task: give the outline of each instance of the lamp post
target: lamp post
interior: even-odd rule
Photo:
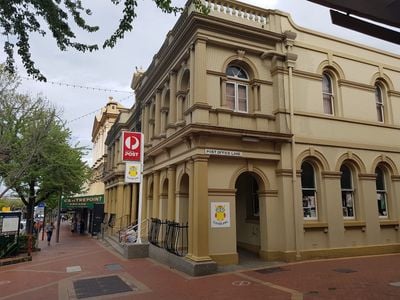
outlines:
[[[58,202],[58,211],[57,220],[56,237],[56,243],[59,243],[60,224],[61,216],[60,217],[61,211],[61,205],[62,193],[62,189],[60,195]]]

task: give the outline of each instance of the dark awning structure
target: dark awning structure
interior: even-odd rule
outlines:
[[[400,44],[400,32],[365,20],[366,19],[393,27],[400,28],[400,0],[316,0],[308,0],[308,1],[332,8],[331,13],[332,23],[341,26],[367,34],[393,43]],[[352,15],[357,17],[350,16]]]

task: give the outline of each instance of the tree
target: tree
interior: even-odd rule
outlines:
[[[54,109],[50,108],[45,100],[40,97],[34,99],[28,96],[16,92],[20,82],[18,77],[5,71],[3,66],[0,64],[0,184],[3,180],[8,182],[8,187],[0,193],[1,198],[19,177],[23,175],[40,148],[44,138],[47,135],[52,118],[42,118],[46,115],[55,115]],[[35,131],[30,130],[35,127]]]
[[[46,36],[46,27],[51,33],[56,41],[58,48],[62,51],[72,48],[82,52],[99,50],[98,44],[86,44],[75,41],[76,35],[70,26],[76,26],[84,31],[91,33],[99,30],[99,26],[89,26],[84,18],[92,14],[91,10],[84,7],[81,0],[43,0],[39,1],[35,0],[0,0],[0,27],[2,30],[2,35],[6,37],[4,44],[4,50],[7,56],[6,63],[7,70],[13,74],[15,70],[14,50],[15,46],[25,68],[28,74],[41,81],[46,81],[46,79],[35,65],[30,52],[30,34],[35,33]],[[123,38],[125,34],[133,29],[133,22],[136,17],[135,9],[138,4],[138,0],[124,0],[122,5],[122,0],[110,0],[115,6],[123,6],[122,17],[116,30],[102,45],[103,48],[113,48],[119,39]],[[172,13],[176,14],[183,11],[182,7],[172,5],[171,0],[151,0],[165,13]],[[201,0],[192,0],[192,2],[198,10],[207,13],[208,11],[207,7],[201,3]]]
[[[65,125],[57,115],[56,109],[49,105],[47,101],[42,98],[33,99],[27,95],[21,95],[15,92],[13,81],[5,88],[0,90],[0,146],[2,158],[0,162],[0,177],[5,185],[16,192],[27,208],[27,232],[31,234],[34,208],[37,204],[56,196],[60,196],[62,192],[66,195],[80,192],[84,182],[90,177],[89,167],[82,160],[85,153],[85,148],[70,145],[71,132],[63,125]]]

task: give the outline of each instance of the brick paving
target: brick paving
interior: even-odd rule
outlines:
[[[127,260],[118,255],[105,244],[93,238],[70,233],[66,222],[61,229],[60,243],[56,244],[54,235],[51,247],[44,241],[39,241],[42,251],[34,253],[32,261],[0,267],[0,299],[48,300],[57,299],[78,299],[74,287],[74,282],[85,279],[92,279],[116,275],[131,287],[131,291],[95,297],[85,299],[343,299],[400,299],[400,287],[393,286],[389,283],[400,282],[400,254],[344,259],[312,261],[281,265],[272,270],[258,269],[236,271],[201,277],[193,278],[149,259],[141,259]],[[67,272],[67,267],[78,267],[82,270],[75,272]]]

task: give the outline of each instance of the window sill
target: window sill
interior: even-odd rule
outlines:
[[[303,224],[304,231],[318,230],[323,231],[326,233],[328,232],[328,223],[322,222],[307,222]]]
[[[346,221],[345,220],[344,225],[345,230],[354,229],[362,229],[360,230],[365,231],[366,223],[367,222],[361,221]]]
[[[397,231],[399,227],[399,221],[395,220],[380,220],[380,227],[394,227]]]

